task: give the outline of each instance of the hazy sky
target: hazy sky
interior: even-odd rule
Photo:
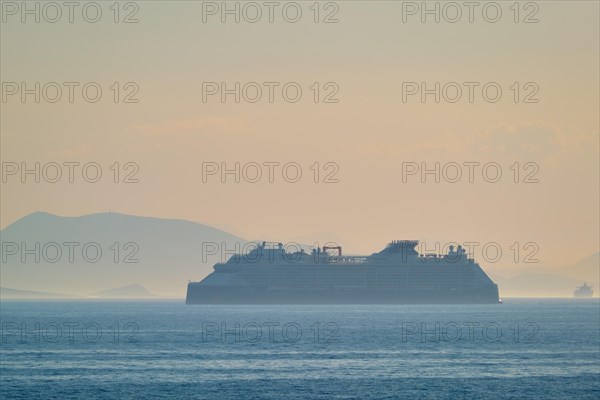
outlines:
[[[538,259],[547,264],[570,263],[599,250],[599,2],[541,1],[525,10],[523,2],[516,22],[512,2],[501,2],[502,16],[497,23],[486,22],[479,7],[471,24],[465,7],[460,22],[421,20],[419,15],[403,15],[403,2],[379,1],[346,1],[320,7],[319,23],[314,22],[313,2],[299,2],[303,15],[298,23],[287,23],[282,16],[283,1],[275,10],[273,24],[265,14],[258,23],[220,21],[220,15],[204,15],[202,2],[143,1],[120,11],[119,21],[133,11],[139,23],[114,23],[111,2],[100,2],[103,13],[99,23],[86,22],[77,8],[70,24],[66,15],[57,23],[25,21],[4,5],[1,32],[1,75],[3,94],[1,117],[3,173],[15,163],[33,168],[38,161],[50,176],[52,163],[99,163],[103,175],[98,183],[86,183],[77,167],[73,183],[68,183],[66,166],[59,183],[34,182],[31,175],[24,184],[18,174],[5,176],[1,196],[2,228],[35,210],[70,216],[108,211],[191,220],[218,227],[249,239],[310,242],[336,240],[354,251],[372,253],[393,239],[413,238],[428,241],[496,241],[507,247],[512,243],[536,242],[540,248]],[[210,96],[203,103],[203,82],[258,83],[264,91],[257,103]],[[203,162],[234,164],[257,163],[263,166],[263,178],[256,183],[210,175],[203,183]],[[463,177],[458,183],[436,182],[431,174],[423,184],[418,174],[403,180],[403,163],[434,168],[435,162],[463,164]],[[464,91],[456,104],[428,95],[423,104],[418,93],[402,101],[405,82],[426,83],[429,89],[455,81]],[[38,104],[32,95],[6,94],[15,88],[6,82],[33,84],[59,83],[63,97],[54,104],[45,100],[56,95],[52,84]],[[281,174],[281,164],[297,163],[303,172],[299,183],[288,183]],[[80,89],[90,81],[102,87],[102,98],[94,104],[84,100]],[[290,81],[302,87],[302,96],[296,104],[284,100],[281,88]],[[495,184],[482,178],[481,164],[500,165],[503,177]],[[481,87],[491,82],[502,89],[502,97],[495,103],[484,99]],[[138,183],[122,183],[125,174],[134,170],[127,162],[136,163]],[[268,182],[266,162],[278,162],[273,183]],[[472,184],[468,182],[466,162],[478,162]],[[78,82],[71,104],[65,82]],[[334,162],[338,183],[324,183],[325,176],[335,169]],[[265,82],[277,82],[271,104]],[[474,82],[474,100],[470,103],[465,82]],[[136,103],[122,102],[137,86]],[[337,103],[322,102],[335,88]],[[113,101],[113,82],[119,85],[119,103]],[[314,183],[314,162],[319,162],[319,183]],[[115,161],[119,163],[119,183],[113,182]],[[319,103],[314,103],[314,81],[319,85]],[[446,98],[454,98],[456,85],[449,85]],[[519,183],[514,183],[514,163],[518,161]],[[338,23],[321,22],[331,12]],[[247,86],[247,98],[254,97],[255,87]],[[522,23],[528,14],[539,23]],[[523,183],[527,176],[539,183]]]

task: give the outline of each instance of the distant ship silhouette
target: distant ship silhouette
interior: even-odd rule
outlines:
[[[216,263],[213,272],[201,281],[188,283],[186,304],[447,304],[451,303],[480,304],[485,303],[500,304],[498,287],[474,260],[469,258],[463,248],[451,246],[447,255],[419,254],[415,248],[419,242],[415,240],[400,240],[391,242],[381,251],[368,256],[343,256],[341,247],[326,247],[314,249],[310,255],[302,250],[292,253],[286,252],[281,243],[271,246],[264,242],[258,245],[248,255],[234,255],[225,263]],[[329,254],[327,250],[338,250],[336,255]]]
[[[587,283],[583,282],[585,283],[581,286],[577,287],[575,291],[574,292],[574,297],[579,298],[583,298],[592,297],[593,295],[593,291],[592,287],[587,285]]]

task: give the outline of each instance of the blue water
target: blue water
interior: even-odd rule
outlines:
[[[0,308],[1,325],[0,354],[0,398],[89,399],[112,398],[244,398],[308,399],[433,398],[600,399],[600,305],[598,300],[529,300],[509,299],[503,305],[409,306],[186,306],[180,301],[127,302],[113,301],[2,301]]]

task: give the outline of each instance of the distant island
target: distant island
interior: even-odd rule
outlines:
[[[96,293],[82,296],[78,296],[56,293],[43,292],[39,291],[22,290],[4,287],[0,287],[0,298],[5,299],[74,299],[91,298],[134,299],[155,298],[160,297],[152,293],[142,286],[137,284],[133,284],[126,286],[104,290]]]
[[[150,298],[157,297],[157,295],[150,293],[147,289],[140,285],[135,284],[126,286],[112,289],[105,290],[94,294],[89,297],[110,298]]]
[[[0,299],[48,299],[69,298],[73,298],[73,296],[62,294],[43,292],[38,291],[22,290],[14,289],[10,288],[0,287]]]
[[[63,293],[75,297],[84,298],[93,295],[97,297],[110,296],[106,289],[120,288],[135,283],[147,289],[148,293],[132,291],[143,297],[154,296],[184,298],[187,282],[209,274],[222,255],[216,254],[203,257],[203,243],[216,243],[220,247],[230,249],[243,246],[246,240],[209,226],[189,221],[127,215],[111,212],[74,217],[64,217],[42,212],[35,212],[20,219],[0,231],[3,244],[12,243],[14,255],[5,254],[6,260],[0,265],[3,286],[31,292]],[[56,262],[46,262],[42,249],[38,253],[39,260],[35,260],[35,255],[28,255],[24,264],[20,252],[15,247],[25,242],[29,249],[40,243],[40,248],[49,243],[57,243],[63,253]],[[87,244],[91,244],[89,254],[94,257],[96,247],[101,249],[102,253],[98,260],[84,260],[82,248]],[[69,258],[69,249],[62,243],[75,242],[73,262]],[[49,248],[46,258],[55,257],[56,249]],[[120,293],[126,297],[133,297],[126,293]]]

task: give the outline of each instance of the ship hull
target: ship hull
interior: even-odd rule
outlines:
[[[318,290],[270,290],[266,288],[238,288],[207,286],[197,283],[189,283],[187,292],[186,304],[228,304],[232,305],[253,304],[323,304],[327,305],[332,304],[499,304],[498,290],[496,285],[480,289],[456,290],[425,289],[399,290],[340,289]]]

